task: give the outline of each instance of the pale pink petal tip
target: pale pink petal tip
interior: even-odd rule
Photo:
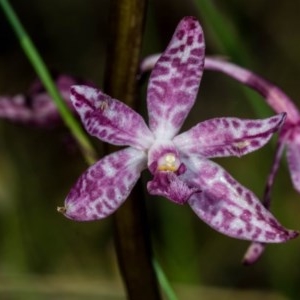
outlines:
[[[254,242],[248,247],[247,251],[244,256],[242,262],[245,265],[251,265],[253,264],[260,258],[264,251],[266,246],[266,244],[262,243],[258,243]]]

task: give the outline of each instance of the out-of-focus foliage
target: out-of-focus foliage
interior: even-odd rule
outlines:
[[[25,282],[34,287],[41,279],[52,277],[43,285],[55,288],[55,282],[67,278],[66,285],[73,281],[84,290],[90,280],[98,285],[96,278],[103,278],[99,285],[111,287],[107,282],[119,282],[113,245],[111,218],[93,223],[75,223],[56,213],[56,206],[61,205],[72,184],[87,166],[65,128],[61,127],[53,130],[32,129],[0,120],[0,289],[10,284],[17,289]],[[175,282],[198,286],[211,286],[231,289],[269,290],[293,299],[300,295],[298,280],[300,276],[300,239],[281,245],[270,245],[259,263],[247,268],[239,264],[248,242],[230,239],[210,229],[199,220],[188,207],[177,206],[162,198],[148,196],[147,202],[155,252],[170,279]],[[64,73],[73,74],[93,81],[102,87],[104,65],[109,63],[105,58],[108,28],[109,1],[59,1],[31,0],[25,1],[15,0],[12,4],[50,68]],[[275,82],[300,105],[300,93],[299,84],[300,72],[299,1],[280,2],[268,1],[219,1],[212,1],[220,14],[229,21],[247,52],[244,66]],[[186,15],[196,15],[203,25],[206,34],[207,54],[227,55],[219,46],[217,35],[210,35],[210,20],[193,1],[156,0],[149,3],[143,51],[145,55],[162,51],[180,19]],[[200,120],[218,116],[256,117],[239,84],[221,74],[208,72],[204,74],[198,101],[183,129],[188,128]],[[35,76],[3,14],[0,11],[0,94],[14,94],[25,90]],[[270,144],[261,150],[242,158],[218,159],[238,180],[261,197],[275,148]],[[281,168],[275,184],[272,210],[281,222],[288,227],[300,229],[300,195],[293,191],[286,168]],[[229,58],[237,63],[244,54],[240,49],[234,49],[238,56]],[[140,95],[142,113],[145,105],[144,83]],[[72,292],[75,299],[89,299],[79,293]],[[212,293],[202,299],[217,299],[219,294]],[[186,287],[181,287],[179,295],[186,295]],[[101,156],[101,144],[93,140],[97,146]],[[192,299],[191,293],[181,299]],[[202,295],[196,288],[193,295]],[[18,292],[17,297],[22,298],[22,293]],[[37,299],[46,299],[36,294]],[[13,293],[12,288],[5,296]],[[274,297],[269,299],[284,299]]]

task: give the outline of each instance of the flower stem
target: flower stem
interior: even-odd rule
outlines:
[[[132,192],[129,198],[117,211],[114,216],[116,249],[121,272],[126,286],[128,299],[135,300],[150,300],[161,299],[155,271],[152,262],[152,257],[149,232],[147,225],[147,221],[145,205],[141,184],[139,182]],[[108,54],[105,78],[105,91],[113,97],[121,100],[133,108],[137,108],[136,98],[137,86],[137,75],[139,63],[144,19],[146,7],[146,0],[111,0],[110,31],[110,39],[107,51]],[[108,146],[107,151],[109,152],[115,150]]]
[[[72,113],[67,106],[65,102],[62,98],[44,62],[38,52],[32,41],[22,25],[16,14],[10,4],[8,0],[0,0],[0,4],[7,18],[15,32],[19,40],[21,46],[32,65],[45,87],[47,91],[55,103],[59,112],[67,127],[71,130],[72,134],[77,141],[79,145],[83,155],[87,163],[91,164],[95,162],[96,158],[96,154],[87,136],[78,122]]]

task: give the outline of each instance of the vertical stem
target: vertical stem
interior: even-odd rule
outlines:
[[[115,226],[115,237],[117,254],[122,275],[126,284],[128,299],[145,300],[150,300],[161,299],[156,276],[153,268],[149,232],[147,227],[145,206],[143,196],[143,191],[140,183],[138,183],[125,203],[115,214],[114,222]],[[128,105],[135,108],[137,107],[136,102],[137,82],[136,78],[138,69],[143,27],[146,5],[146,0],[111,0],[110,37],[105,78],[105,91],[112,96],[123,101]],[[106,151],[110,152],[114,149],[108,146]]]

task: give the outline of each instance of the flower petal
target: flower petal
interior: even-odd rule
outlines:
[[[222,72],[248,86],[252,88],[262,95],[267,103],[271,106],[276,113],[287,112],[287,120],[293,123],[297,122],[300,117],[299,111],[292,101],[283,91],[273,84],[254,73],[248,70],[226,61],[215,58],[206,57],[205,62],[205,69],[210,70],[218,71]]]
[[[71,100],[75,108],[79,114],[86,129],[90,134],[97,137],[101,140],[116,145],[128,145],[138,149],[146,149],[153,143],[153,136],[141,116],[129,107],[120,101],[113,99],[99,90],[91,87],[81,85],[83,86],[72,86],[71,91]]]
[[[127,148],[106,156],[88,169],[85,173],[83,173],[71,190],[65,201],[64,213],[66,217],[79,221],[88,221],[101,219],[113,213],[126,199],[140,176],[141,171],[146,167],[146,155],[142,151],[131,148]]]
[[[200,123],[189,130],[175,137],[173,141],[176,147],[182,152],[189,155],[199,155],[203,157],[241,156],[258,149],[266,144],[269,140],[274,132],[278,130],[282,124],[285,118],[285,114],[280,114],[270,118],[259,120],[244,120],[236,118],[217,118],[205,121]]]
[[[187,169],[192,171],[189,175],[187,171],[184,175],[189,185],[201,188],[201,193],[196,193],[192,195],[188,202],[196,214],[205,222],[216,230],[231,237],[259,242],[272,243],[284,242],[297,236],[298,232],[284,229],[275,218],[260,202],[253,193],[241,185],[234,179],[223,169],[219,165],[205,159],[197,159],[193,157],[185,162]]]
[[[197,20],[193,17],[185,17],[179,24],[167,48],[156,64],[151,74],[148,87],[148,96],[147,100],[150,128],[156,137],[161,137],[172,138],[180,129],[184,121],[195,101],[203,71],[204,59],[204,39],[202,29]]]
[[[293,143],[291,142],[287,144],[287,159],[290,173],[293,185],[295,189],[299,192],[300,192],[300,145],[297,143]]]
[[[21,94],[11,97],[0,97],[0,118],[7,119],[18,123],[32,125],[40,127],[52,127],[57,124],[60,123],[61,119],[55,104],[39,79],[36,79],[30,87],[26,95],[21,95]],[[71,110],[73,107],[69,99],[69,94],[70,86],[82,80],[76,79],[67,75],[60,75],[56,78],[55,82],[59,91]]]
[[[260,258],[264,251],[266,247],[266,244],[257,242],[252,242],[254,243],[251,243],[246,252],[243,258],[242,263],[245,265],[249,265],[253,264]]]
[[[162,172],[156,172],[152,181],[148,182],[147,186],[148,192],[152,195],[156,195],[163,196],[176,203],[177,204],[183,204],[196,192],[200,192],[196,187],[190,187],[183,181],[180,178],[176,173],[168,171],[164,171]]]
[[[21,94],[11,97],[5,96],[0,98],[0,118],[6,119],[14,122],[25,123],[29,123],[32,118],[32,116],[31,112],[27,106],[26,102],[26,98],[22,95]]]

